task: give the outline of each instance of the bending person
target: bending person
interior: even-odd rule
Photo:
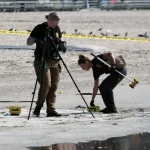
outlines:
[[[108,52],[97,56],[98,57],[104,61],[108,63],[112,66],[111,68],[107,66],[99,60],[96,57],[91,60],[87,57],[83,55],[79,55],[78,64],[82,69],[88,71],[92,68],[93,72],[94,82],[93,93],[91,103],[90,101],[91,106],[95,106],[94,104],[94,100],[97,94],[98,88],[100,92],[104,103],[106,107],[102,110],[99,112],[108,113],[117,113],[117,109],[115,105],[114,98],[113,90],[124,77],[117,73],[115,70],[116,69],[125,75],[127,74],[127,70],[125,67],[121,67],[117,68],[116,61],[116,60],[112,52]],[[99,84],[99,77],[105,73],[110,75],[108,76]]]

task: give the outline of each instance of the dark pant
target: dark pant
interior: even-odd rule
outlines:
[[[111,73],[106,79],[102,80],[104,81],[100,84],[99,88],[102,98],[104,102],[104,103],[108,109],[113,110],[117,109],[116,108],[115,106],[114,99],[113,90],[116,86],[124,77],[116,72]],[[125,68],[121,68],[123,69],[118,69],[118,71],[125,75],[127,74],[127,69]]]

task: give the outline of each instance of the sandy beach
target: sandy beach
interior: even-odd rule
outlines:
[[[77,64],[79,54],[84,54],[92,59],[91,52],[95,54],[99,54],[105,51],[113,51],[115,56],[122,54],[127,62],[128,76],[132,79],[137,78],[140,82],[133,90],[129,86],[130,82],[126,78],[114,89],[116,105],[119,113],[115,114],[106,115],[99,113],[94,113],[95,118],[93,118],[86,108],[76,108],[78,105],[86,107],[83,101],[66,70],[64,66],[62,65],[61,79],[57,93],[57,98],[56,107],[59,112],[71,115],[58,118],[46,118],[45,106],[43,107],[41,117],[39,118],[35,118],[31,115],[29,122],[27,119],[30,103],[10,102],[0,102],[0,149],[10,150],[16,150],[29,149],[26,147],[37,146],[45,146],[57,143],[76,142],[106,139],[112,137],[116,137],[145,132],[150,132],[150,126],[149,122],[150,118],[150,103],[149,99],[150,95],[149,91],[150,87],[150,42],[123,41],[92,39],[87,39],[67,38],[62,38],[67,41],[68,50],[65,54],[61,54],[64,61],[81,92],[92,92],[93,82],[92,69],[88,72],[83,71]],[[84,34],[88,34],[92,31],[94,35],[100,35],[101,32],[106,33],[109,29],[115,34],[120,34],[120,37],[124,37],[125,33],[128,32],[128,37],[138,38],[138,34],[144,34],[146,31],[150,37],[150,11],[109,11],[87,10],[82,10],[75,12],[57,12],[61,15],[60,28],[68,33],[74,33],[74,29],[79,29]],[[20,50],[12,49],[0,49],[0,101],[31,101],[36,78],[33,66],[34,57],[33,56],[34,50],[24,49]],[[15,12],[13,13],[0,13],[0,30],[8,30],[12,28],[19,31],[33,30],[34,26],[45,21],[44,16],[50,12]],[[29,35],[16,35],[0,34],[0,45],[22,46],[26,46],[26,40]],[[21,115],[17,117],[11,116],[4,116],[4,114],[8,112],[8,107],[13,105],[22,107],[22,111]],[[101,109],[105,108],[100,94],[96,98],[96,103]],[[89,105],[92,96],[88,95],[84,97]],[[107,75],[103,75],[100,79],[103,80]],[[102,27],[102,32],[96,31]],[[34,100],[36,101],[37,92]],[[63,90],[63,94],[59,93]],[[33,109],[35,104],[34,102]]]

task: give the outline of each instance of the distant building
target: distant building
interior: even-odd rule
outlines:
[[[150,0],[0,0],[0,11],[37,11],[35,10],[41,11],[60,10],[79,10],[83,8],[91,8],[110,9],[135,9],[133,8],[142,9],[150,9]]]

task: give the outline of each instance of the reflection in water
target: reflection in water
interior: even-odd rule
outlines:
[[[27,149],[32,150],[150,150],[150,133],[141,133],[141,134],[125,136],[124,137],[110,138],[106,140],[102,141],[92,141],[85,143],[60,143],[54,144],[50,146],[44,147],[31,147]]]

